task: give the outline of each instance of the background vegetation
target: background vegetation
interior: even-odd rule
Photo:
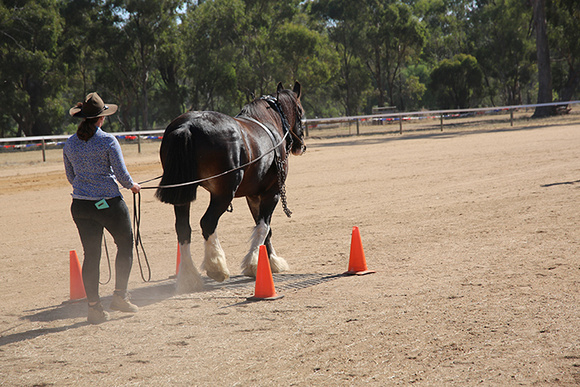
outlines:
[[[3,0],[0,4],[0,137],[68,133],[75,132],[77,123],[68,116],[68,108],[94,90],[106,100],[120,105],[120,111],[110,122],[108,130],[126,131],[165,127],[170,120],[186,110],[215,110],[234,115],[253,97],[273,92],[278,80],[289,86],[298,79],[304,90],[303,102],[309,118],[370,113],[373,106],[396,106],[399,111],[502,105],[576,99],[580,80],[580,1],[571,0],[208,0]]]

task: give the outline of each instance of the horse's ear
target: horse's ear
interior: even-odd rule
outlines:
[[[284,88],[282,82],[279,82],[277,86],[277,93],[280,93]]]
[[[301,86],[299,82],[297,81],[296,81],[294,86],[293,91],[297,96],[298,100],[300,98],[301,92]]]

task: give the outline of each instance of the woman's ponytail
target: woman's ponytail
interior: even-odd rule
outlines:
[[[77,137],[84,141],[88,141],[95,133],[97,129],[96,124],[98,117],[94,118],[88,118],[83,120],[79,125],[77,131]]]

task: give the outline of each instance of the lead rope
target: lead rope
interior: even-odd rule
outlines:
[[[105,234],[103,231],[103,241],[106,255],[108,264],[108,277],[107,281],[103,283],[99,281],[100,286],[101,285],[105,285],[109,283],[111,279],[112,275],[110,258],[106,240]]]
[[[254,159],[244,164],[239,166],[215,175],[209,177],[187,182],[175,184],[167,185],[161,185],[149,187],[141,187],[141,189],[147,189],[170,188],[174,188],[197,184],[217,178],[236,171],[245,168],[250,165],[258,161],[266,156],[270,153],[276,150],[277,147],[283,143],[288,134],[287,132],[280,142],[275,146],[270,149],[266,152]],[[139,183],[139,185],[147,183],[156,180],[161,179],[162,175]]]
[[[151,271],[148,259],[141,239],[140,228],[141,194],[133,193],[133,206],[134,210],[133,223],[133,227],[136,252],[140,269],[141,277],[145,283],[151,281]],[[240,166],[211,177],[183,183],[153,187],[143,187],[140,189],[151,189],[179,187],[196,184],[219,177],[246,167],[256,162],[271,152],[276,150],[284,141],[290,132],[292,136],[293,134],[289,127],[279,143],[269,150],[255,159]],[[284,158],[282,159],[275,153],[275,160],[277,171],[278,183],[283,210],[287,217],[291,217],[292,212],[287,205],[287,199],[285,183],[286,175],[284,167],[288,159],[290,151],[288,148]],[[139,253],[139,246],[141,246],[148,272],[148,279],[145,279]],[[257,123],[269,133],[268,129],[260,122],[249,117],[242,117],[248,119]],[[163,176],[159,176],[139,183],[141,185],[161,178]],[[276,106],[284,125],[288,121],[284,122],[285,118],[280,109]],[[233,206],[231,202],[227,210],[229,212],[233,212]],[[109,276],[111,275],[110,268],[110,260],[109,263]]]
[[[134,210],[133,219],[133,227],[135,246],[138,261],[140,269],[141,277],[144,282],[149,282],[151,278],[151,271],[147,256],[142,241],[140,231],[141,193],[137,194],[133,193],[133,206]],[[216,178],[246,167],[258,161],[277,148],[285,139],[288,133],[288,131],[278,144],[266,152],[255,159],[238,167],[232,169],[210,177],[193,181],[178,184],[168,185],[159,185],[155,187],[140,187],[143,189],[170,188],[196,184],[205,181]],[[275,154],[276,166],[278,170],[278,182],[281,189],[281,197],[285,214],[290,217],[291,211],[287,208],[286,201],[286,196],[284,183],[285,179],[285,175],[283,171],[283,164],[287,161],[287,157],[281,162]],[[148,270],[148,279],[145,279],[139,253],[139,245],[143,253],[145,262]],[[139,183],[140,185],[149,182],[162,178],[159,176]],[[231,203],[227,211],[232,212],[234,207]]]
[[[134,240],[137,258],[140,270],[141,277],[144,282],[149,282],[151,279],[151,269],[149,263],[142,241],[140,231],[140,223],[141,201],[141,193],[133,193],[133,204],[134,214],[133,218]],[[142,265],[141,260],[139,253],[139,246],[141,247],[148,272],[148,277],[146,280],[145,278]]]

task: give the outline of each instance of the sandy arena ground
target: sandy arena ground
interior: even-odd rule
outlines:
[[[246,302],[254,291],[254,282],[238,275],[253,225],[243,198],[234,200],[234,212],[223,215],[218,230],[233,277],[222,285],[208,279],[205,292],[174,296],[173,291],[177,248],[172,208],[155,200],[152,190],[143,191],[141,230],[152,273],[151,283],[142,282],[136,259],[130,282],[134,302],[142,308],[134,316],[112,311],[112,321],[96,326],[86,324],[86,303],[69,303],[69,250],[76,250],[82,259],[82,248],[69,212],[70,190],[60,160],[61,151],[53,150],[46,164],[37,162],[38,152],[0,155],[0,296],[0,386],[126,386],[240,386],[461,385],[580,385],[580,126],[537,121],[522,127],[396,134],[382,134],[309,140],[307,154],[291,158],[287,189],[292,218],[288,220],[278,206],[273,221],[274,247],[292,265],[290,273],[274,276],[277,291],[285,297],[271,302]],[[156,152],[160,143],[145,144],[143,154],[124,146],[128,168],[138,182],[161,174]],[[376,274],[351,277],[340,276],[348,267],[352,226],[359,226],[368,265]],[[201,264],[203,243],[198,224],[209,199],[202,189],[192,211],[194,261]],[[107,307],[114,281],[100,287]],[[101,267],[103,282],[109,276],[105,259]],[[125,191],[125,198],[132,209],[131,192]],[[109,235],[108,244],[114,255],[114,246]]]

